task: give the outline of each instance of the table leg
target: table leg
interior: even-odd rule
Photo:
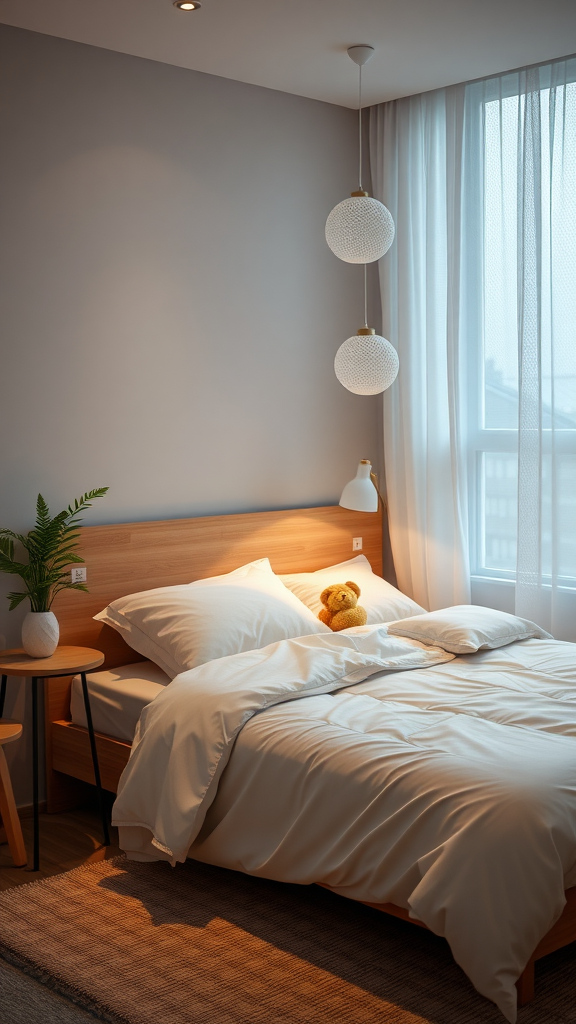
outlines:
[[[1,678],[0,695],[0,718],[2,718],[4,710],[5,699],[6,693],[7,679],[7,675],[3,674]]]
[[[0,745],[0,811],[11,855],[15,865],[19,867],[24,866],[27,862],[27,855],[22,833],[21,826],[14,798],[10,776],[3,748]]]
[[[34,827],[33,846],[33,871],[39,871],[39,747],[38,724],[38,677],[32,677],[32,684],[33,754],[33,823]]]
[[[81,678],[85,710],[89,735],[95,780],[97,791],[105,846],[110,846],[110,841],[107,818],[104,803],[99,767],[97,751],[93,726],[87,682],[85,672],[80,672]]]

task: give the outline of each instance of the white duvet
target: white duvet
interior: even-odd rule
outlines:
[[[227,657],[179,675],[143,712],[129,763],[122,777],[112,819],[120,828],[120,843],[131,858],[182,861],[187,856],[282,881],[326,884],[346,896],[367,901],[397,903],[448,941],[454,956],[478,990],[496,1003],[510,1022],[516,1021],[516,980],[538,942],[562,912],[565,888],[576,883],[576,656],[574,645],[540,640],[523,641],[498,650],[460,657],[387,635],[386,627],[366,627],[351,634],[321,635],[283,641],[261,650]]]

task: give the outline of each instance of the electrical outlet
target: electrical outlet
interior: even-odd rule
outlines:
[[[75,567],[71,569],[71,583],[85,583],[87,580],[87,571],[86,567]]]
[[[353,538],[352,545],[352,550],[355,551],[361,551],[362,549],[362,537],[355,537],[357,538]]]

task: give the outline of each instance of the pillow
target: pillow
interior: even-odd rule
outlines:
[[[500,611],[486,607],[473,605],[460,605],[401,620],[388,625],[388,633],[408,637],[426,644],[435,645],[453,654],[469,654],[481,649],[495,649],[513,642],[530,638],[553,639],[551,635],[531,621]]]
[[[368,559],[362,554],[346,561],[315,572],[284,575],[279,577],[287,588],[317,616],[322,607],[319,594],[330,584],[351,580],[359,585],[361,593],[358,603],[367,610],[367,624],[371,625],[376,623],[392,621],[419,614],[425,610],[389,583],[373,573]]]
[[[157,664],[172,678],[181,672],[224,656],[263,647],[278,640],[316,633],[330,633],[329,628],[315,619],[314,615],[286,589],[272,571],[268,559],[246,565],[229,574],[200,580],[190,584],[161,588],[130,595],[114,601],[94,618],[109,625],[120,633],[129,646]]]

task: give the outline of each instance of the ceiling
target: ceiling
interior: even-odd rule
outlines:
[[[357,70],[345,53],[349,44],[370,43],[377,51],[363,72],[365,105],[576,53],[576,0],[202,0],[202,9],[188,14],[174,7],[171,0],[0,0],[0,22],[174,65],[345,106],[357,106]]]

